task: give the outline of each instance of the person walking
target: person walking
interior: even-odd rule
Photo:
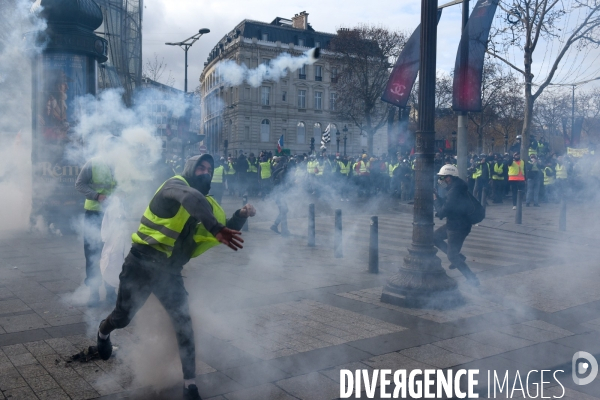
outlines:
[[[214,164],[212,155],[206,154],[188,159],[182,174],[169,179],[158,189],[143,215],[138,230],[132,236],[133,244],[124,262],[119,279],[119,288],[115,308],[100,324],[97,336],[97,350],[101,359],[108,360],[112,353],[111,332],[126,327],[152,293],[156,296],[168,313],[175,330],[183,372],[184,386],[183,393],[185,399],[201,399],[195,381],[195,343],[187,296],[181,273],[184,265],[192,258],[200,255],[220,242],[235,250],[243,248],[240,230],[248,217],[254,216],[256,211],[249,203],[227,220],[223,208],[209,194]]]
[[[103,245],[101,237],[101,226],[103,218],[103,204],[117,186],[111,168],[99,158],[91,158],[82,168],[77,178],[75,185],[77,191],[85,196],[83,236],[86,276],[84,283],[89,289],[88,306],[93,307],[97,306],[99,302],[99,288],[103,281],[100,269],[100,261]],[[109,299],[115,288],[105,283],[107,295]]]
[[[215,167],[213,173],[211,184],[210,194],[220,205],[225,189],[225,182],[224,184],[225,173],[224,158],[222,158],[215,163]]]
[[[503,203],[504,189],[504,176],[505,164],[502,158],[499,154],[494,155],[495,160],[492,168],[491,166],[492,174],[492,193],[493,203],[500,204],[498,203]]]
[[[438,173],[438,182],[441,186],[446,188],[447,193],[445,198],[441,198],[434,193],[434,205],[436,212],[436,216],[441,219],[446,218],[446,223],[435,230],[433,240],[436,247],[446,254],[451,264],[450,269],[457,269],[465,276],[467,283],[473,286],[479,286],[479,281],[477,277],[470,269],[465,262],[466,257],[460,253],[462,247],[465,240],[469,234],[472,226],[469,220],[468,213],[468,205],[471,200],[468,193],[468,186],[458,175],[458,169],[452,165],[444,165]]]
[[[286,157],[279,157],[274,165],[272,176],[273,187],[273,191],[272,193],[278,208],[278,215],[270,229],[279,235],[280,232],[282,236],[289,236],[290,234],[287,223],[287,218],[288,208],[286,198],[289,187],[288,175],[289,171]],[[277,228],[281,224],[281,231]]]

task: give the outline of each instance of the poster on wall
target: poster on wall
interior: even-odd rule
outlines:
[[[72,213],[74,209],[83,204],[84,199],[75,189],[75,182],[81,167],[76,161],[70,161],[65,150],[80,147],[74,131],[79,115],[76,99],[90,92],[88,85],[89,58],[83,56],[70,54],[50,53],[41,56],[34,71],[34,123],[32,158],[34,169],[34,213],[40,213],[50,221],[54,216],[58,221],[63,213]]]

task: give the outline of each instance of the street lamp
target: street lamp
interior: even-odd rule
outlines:
[[[495,139],[493,136],[491,139],[491,153],[494,153],[494,149]]]
[[[506,131],[504,134],[504,152],[505,154],[508,153],[508,134]]]
[[[187,63],[188,58],[187,53],[189,49],[201,36],[210,32],[210,30],[206,28],[201,28],[199,32],[184,41],[172,43],[170,42],[165,43],[165,45],[175,46],[179,46],[184,50],[185,54],[185,74],[184,89],[184,93],[187,93],[187,75],[188,61]]]
[[[456,131],[452,131],[452,146],[453,152],[456,156],[457,147],[456,149],[457,133]]]
[[[347,141],[347,135],[348,129],[346,125],[345,124],[343,129],[344,135],[344,139],[343,137],[344,143],[344,156],[346,156],[346,151],[347,145],[346,147]]]
[[[456,306],[464,302],[455,280],[449,277],[441,265],[441,261],[433,244],[433,198],[434,176],[436,58],[437,22],[437,0],[421,0],[421,37],[418,106],[418,129],[415,142],[415,191],[412,243],[397,273],[388,279],[381,296],[382,302],[408,307],[431,308],[448,308]]]
[[[340,148],[340,134],[339,130],[336,129],[336,137],[337,147],[336,154],[338,154],[339,156]]]

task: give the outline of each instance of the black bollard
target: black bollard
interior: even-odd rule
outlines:
[[[371,217],[370,228],[369,256],[369,273],[379,273],[379,265],[378,242],[378,217],[376,216]]]
[[[515,216],[515,224],[521,224],[522,222],[522,202],[523,192],[522,190],[518,190],[517,195],[517,208]]]
[[[311,203],[310,205],[309,203],[308,222],[308,246],[310,247],[314,247],[315,245],[315,205]]]
[[[248,218],[242,228],[242,232],[243,230],[245,232],[249,230],[249,225]],[[247,205],[248,201],[248,199],[246,195],[244,195],[243,198],[243,206]]]
[[[563,198],[560,203],[559,227],[559,231],[563,232],[566,231],[566,213],[567,211],[566,200]]]
[[[342,209],[335,209],[335,220],[334,243],[334,258],[343,258],[342,232]]]

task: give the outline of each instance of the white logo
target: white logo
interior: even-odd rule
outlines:
[[[596,377],[598,373],[598,365],[597,361],[594,356],[587,352],[580,351],[575,353],[572,359],[572,377],[575,384],[580,385],[586,385],[592,382]],[[584,375],[590,371],[588,376],[584,378],[578,377]],[[579,361],[583,359],[586,361]]]

